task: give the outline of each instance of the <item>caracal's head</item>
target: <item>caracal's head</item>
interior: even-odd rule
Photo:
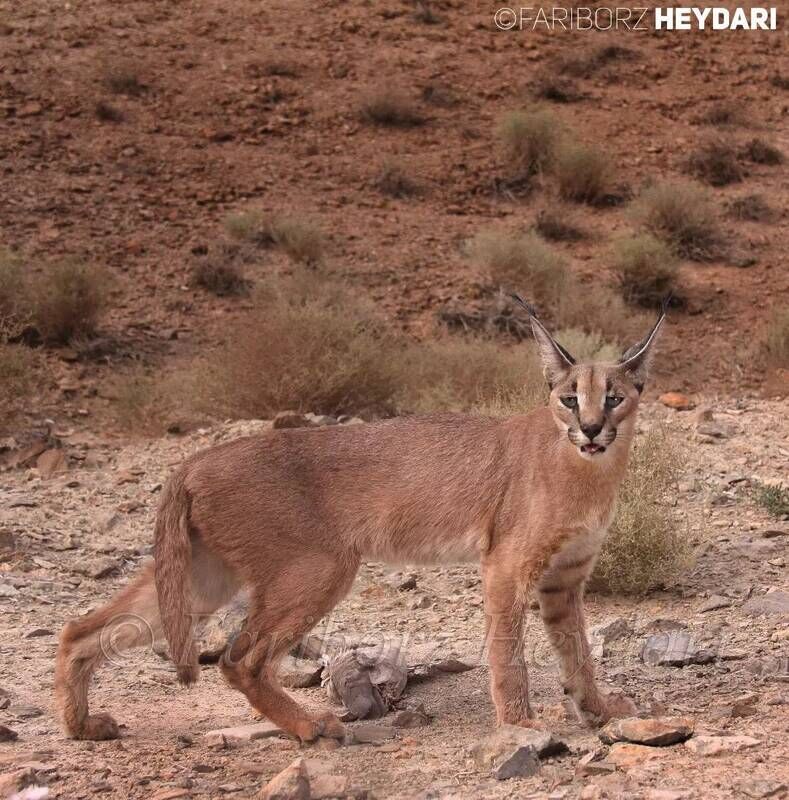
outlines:
[[[665,318],[665,308],[647,336],[627,350],[617,362],[577,363],[575,358],[553,338],[536,316],[534,310],[519,297],[513,296],[529,312],[532,329],[551,391],[549,405],[558,428],[563,431],[583,459],[596,460],[617,446],[617,441],[628,440],[632,434],[638,403],[646,381],[650,361],[658,333]]]

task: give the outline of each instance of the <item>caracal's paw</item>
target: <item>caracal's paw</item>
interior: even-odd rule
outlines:
[[[82,740],[95,740],[95,741],[116,739],[120,738],[120,730],[118,725],[114,718],[108,714],[104,713],[87,716],[80,729],[75,733],[74,738]]]
[[[346,728],[336,715],[330,712],[326,712],[320,716],[316,722],[319,729],[318,736],[341,740],[345,740],[347,733]]]

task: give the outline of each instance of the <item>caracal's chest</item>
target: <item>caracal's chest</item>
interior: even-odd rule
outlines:
[[[613,516],[614,508],[614,503],[607,503],[593,506],[582,514],[566,528],[566,541],[549,562],[550,568],[558,568],[571,567],[595,559],[599,551]]]

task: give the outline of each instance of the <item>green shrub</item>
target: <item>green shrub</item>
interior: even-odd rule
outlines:
[[[755,488],[755,497],[757,504],[763,508],[772,516],[778,518],[783,518],[789,516],[789,489],[782,486],[774,485],[758,484]]]

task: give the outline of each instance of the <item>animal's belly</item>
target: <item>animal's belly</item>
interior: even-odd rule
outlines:
[[[371,537],[364,553],[366,557],[380,560],[390,563],[421,563],[426,564],[474,562],[479,560],[484,544],[485,535],[479,528],[470,528],[459,532],[455,531],[424,530],[414,529],[395,537],[384,535]]]

